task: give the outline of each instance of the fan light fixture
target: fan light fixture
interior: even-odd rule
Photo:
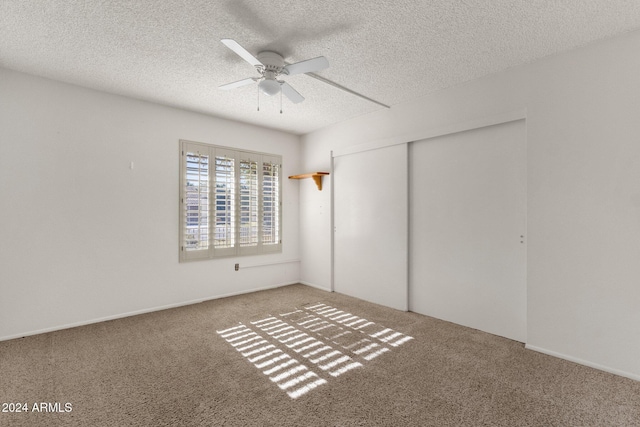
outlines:
[[[281,89],[281,85],[276,80],[268,79],[264,79],[259,83],[259,87],[261,91],[265,94],[269,96],[271,96],[275,95],[279,93]]]

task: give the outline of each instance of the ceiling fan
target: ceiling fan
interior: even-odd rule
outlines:
[[[322,56],[290,64],[286,64],[282,55],[272,51],[263,51],[254,56],[233,39],[222,39],[221,42],[230,49],[247,62],[256,68],[260,76],[248,78],[219,86],[219,89],[228,90],[258,82],[258,87],[261,92],[269,96],[275,95],[279,93],[283,94],[294,103],[302,102],[305,98],[301,95],[290,85],[286,82],[279,79],[281,76],[312,73],[329,67],[329,61],[323,56]]]

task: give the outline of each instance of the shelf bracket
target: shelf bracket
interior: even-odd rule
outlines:
[[[330,172],[313,172],[311,173],[296,175],[289,176],[289,179],[299,179],[312,178],[317,186],[318,190],[322,191],[322,177],[330,174],[328,173]]]

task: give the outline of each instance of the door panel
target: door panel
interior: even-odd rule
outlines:
[[[408,191],[407,144],[394,146],[336,157],[334,161],[334,285],[335,291],[365,300],[401,310],[407,310],[408,274],[407,268],[408,260],[408,208],[407,203]]]
[[[410,310],[523,342],[526,342],[526,135],[524,120],[520,120],[411,143],[409,154],[410,172]]]

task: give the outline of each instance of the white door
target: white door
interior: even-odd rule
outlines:
[[[408,177],[407,144],[393,146],[335,157],[333,174],[334,208],[334,291],[401,310],[408,310],[408,236]]]
[[[410,310],[526,343],[526,137],[525,120],[520,120],[429,139],[412,143],[409,150],[410,188]]]

